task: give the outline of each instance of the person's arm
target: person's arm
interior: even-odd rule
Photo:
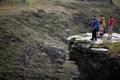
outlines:
[[[94,31],[96,27],[96,24],[93,29]]]
[[[94,23],[93,29],[94,31],[97,26],[97,22],[94,22]]]
[[[95,21],[94,23],[93,21],[92,26],[92,30],[94,30]]]

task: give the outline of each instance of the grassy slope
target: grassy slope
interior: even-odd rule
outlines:
[[[49,65],[49,59],[46,57],[41,56],[38,48],[40,43],[47,41],[55,45],[65,47],[64,40],[67,36],[65,32],[64,33],[65,28],[65,24],[70,24],[72,29],[71,34],[78,34],[86,31],[83,27],[88,24],[87,21],[89,21],[93,15],[98,14],[104,14],[107,19],[108,19],[109,15],[113,15],[116,19],[116,23],[115,28],[119,33],[119,28],[116,28],[120,25],[119,21],[120,15],[119,17],[120,10],[118,7],[111,5],[96,3],[95,4],[91,3],[87,3],[87,4],[83,3],[75,2],[72,0],[65,0],[67,1],[61,0],[52,0],[50,1],[40,0],[40,2],[29,4],[20,4],[16,7],[17,6],[10,6],[12,5],[7,6],[9,9],[0,9],[0,14],[5,16],[1,16],[0,21],[0,55],[1,53],[0,60],[0,79],[11,80],[20,80],[24,78],[25,77],[27,77],[27,80],[35,80],[39,79],[40,80],[51,77],[58,78],[62,80],[70,80],[72,73],[68,70],[72,70],[72,68],[67,65],[63,65],[63,72],[59,73],[60,72],[54,72],[55,69]],[[29,65],[26,67],[22,65],[24,56],[25,56],[26,46],[29,46],[28,45],[34,48],[34,55],[33,55]],[[18,39],[19,37],[24,41],[22,41]],[[53,69],[53,72],[51,72],[51,69]],[[2,8],[5,6],[3,4]]]
[[[40,42],[46,41],[50,42],[52,44],[60,46],[65,45],[62,41],[63,38],[66,37],[61,35],[65,35],[64,29],[64,25],[66,21],[65,19],[64,21],[64,16],[55,12],[52,11],[48,12],[48,13],[43,10],[40,9],[40,10],[36,12],[30,11],[26,11],[19,14],[13,15],[1,16],[0,21],[1,27],[0,31],[2,35],[0,37],[0,45],[1,43],[0,50],[0,54],[3,56],[0,56],[0,79],[11,80],[15,79],[16,80],[20,80],[25,78],[23,77],[27,77],[27,80],[35,80],[39,79],[40,80],[53,77],[53,79],[57,77],[57,78],[66,79],[71,79],[71,74],[73,74],[68,71],[69,70],[72,70],[73,66],[65,69],[69,69],[67,71],[65,70],[64,69],[69,65],[63,65],[64,68],[63,71],[60,73],[55,72],[57,73],[53,72],[58,69],[54,69],[54,65],[52,68],[49,64],[49,58],[43,57],[39,54],[39,49],[38,51],[39,46],[38,46]],[[34,47],[34,55],[33,55],[31,60],[30,61],[30,65],[29,65],[26,67],[22,65],[24,57],[25,57],[26,46],[28,46],[29,45],[33,47]],[[20,36],[25,42],[20,41],[18,40],[12,40],[12,37],[15,38]],[[75,33],[77,31],[76,29]]]
[[[114,3],[118,6],[120,6],[120,0],[112,0],[113,2]]]

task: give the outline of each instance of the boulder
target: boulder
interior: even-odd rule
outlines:
[[[55,64],[53,63],[57,62],[55,63],[60,63],[61,62],[62,65],[63,63],[60,61],[63,60],[61,61],[65,61],[67,56],[66,57],[67,53],[66,55],[67,52],[65,51],[67,50],[61,47],[55,46],[48,43],[44,43],[40,45],[40,50],[41,52],[46,54],[50,57],[51,63]],[[56,60],[57,60],[57,61],[56,62]],[[60,60],[59,60],[59,59],[60,59]]]
[[[64,64],[64,60],[62,59],[57,59],[56,62],[57,64],[62,65]]]
[[[104,48],[86,48],[86,45],[88,45],[83,43],[85,42],[76,42],[78,43],[74,43],[72,44],[76,47],[70,49],[69,52],[70,50],[69,56],[70,54],[70,60],[76,61],[75,62],[75,64],[79,66],[78,67],[80,73],[79,77],[78,77],[72,80],[119,80],[120,78],[120,54],[109,55],[109,50]]]
[[[108,49],[100,48],[91,48],[91,52],[95,54],[97,57],[102,58],[108,58],[109,54],[108,55],[109,50]]]

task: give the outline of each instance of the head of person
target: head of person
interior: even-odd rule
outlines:
[[[101,15],[101,17],[104,17],[104,15]]]
[[[96,19],[96,16],[93,16],[94,19]]]
[[[111,15],[110,18],[113,18]]]
[[[100,18],[99,14],[97,17],[98,18]]]
[[[93,18],[91,19],[92,23],[95,19]]]

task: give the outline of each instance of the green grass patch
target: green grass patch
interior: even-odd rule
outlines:
[[[115,43],[105,42],[102,44],[98,45],[94,45],[94,47],[97,47],[102,48],[100,47],[108,49],[111,54],[119,54],[120,53],[120,49],[119,45],[120,47],[120,42]]]
[[[34,3],[40,0],[27,0],[28,3]]]
[[[120,7],[120,0],[112,0],[113,2],[114,3],[118,6]]]

